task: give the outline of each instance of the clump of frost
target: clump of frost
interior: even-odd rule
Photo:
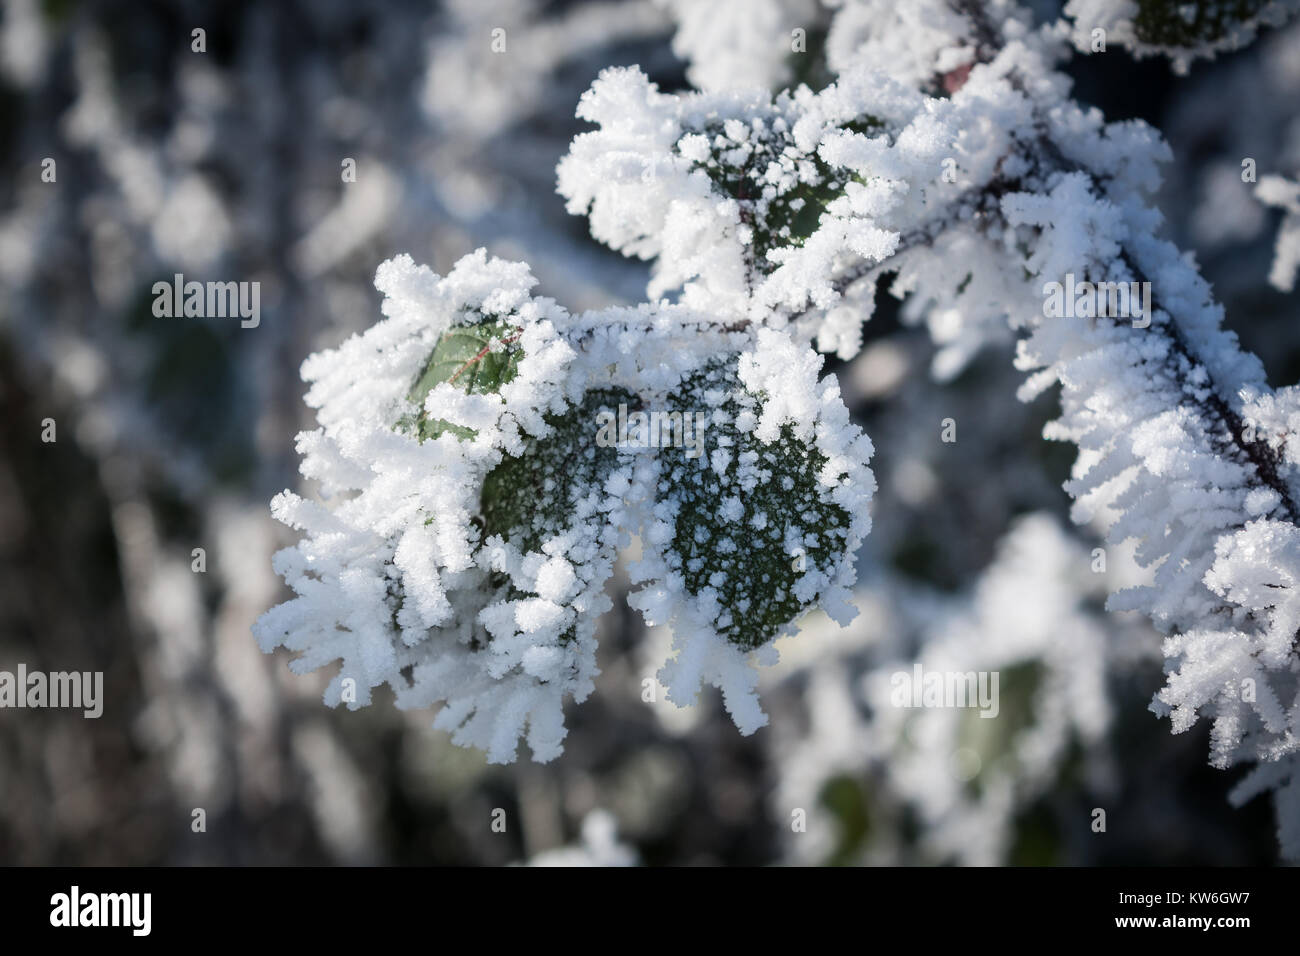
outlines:
[[[380,266],[376,278],[386,319],[335,349],[312,356],[302,367],[320,427],[299,436],[303,475],[317,480],[328,505],[285,491],[272,503],[275,516],[307,536],[275,557],[275,567],[298,596],[264,615],[255,629],[265,651],[281,646],[300,653],[292,668],[302,673],[337,660],[342,666],[324,693],[327,704],[367,705],[376,686],[388,685],[402,708],[443,705],[434,722],[459,744],[481,748],[492,762],[511,762],[522,737],[540,762],[562,752],[565,700],[582,700],[594,689],[596,619],[612,605],[605,591],[617,553],[636,532],[663,551],[646,551],[643,578],[655,578],[636,603],[651,617],[670,617],[685,652],[671,666],[683,674],[676,688],[707,678],[720,686],[743,733],[759,726],[750,664],[770,659],[770,640],[818,602],[844,616],[855,548],[868,527],[870,444],[852,424],[832,381],[817,383],[818,355],[778,332],[730,328],[681,306],[645,306],[572,316],[550,300],[530,294],[535,281],[525,265],[488,258],[483,249],[460,260],[444,279],[403,255]],[[660,534],[681,484],[681,463],[726,479],[735,495],[750,495],[777,472],[790,482],[765,498],[764,520],[784,532],[778,547],[808,546],[811,557],[782,602],[739,640],[719,623],[725,615],[740,622],[768,584],[751,575],[742,587],[684,592],[674,572],[682,541]],[[626,437],[603,441],[601,425],[626,416],[628,410],[678,411],[712,440],[708,456],[692,457],[683,440],[648,448]],[[769,542],[725,523],[714,530],[732,534],[727,575],[768,561]],[[734,371],[743,406],[732,421],[703,376],[720,355]],[[835,509],[835,527],[818,524],[819,509]]]
[[[951,76],[950,84],[970,65],[974,56],[974,46],[962,35],[963,17],[948,0],[916,0],[903,4],[887,0],[828,0],[837,10],[826,38],[826,57],[833,72],[840,73],[858,63],[888,64],[889,75],[898,81],[919,88],[930,86],[938,78]]]

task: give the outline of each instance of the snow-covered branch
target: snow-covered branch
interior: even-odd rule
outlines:
[[[780,328],[846,358],[856,353],[879,275],[896,272],[891,290],[933,329],[961,325],[941,370],[951,371],[1005,320],[1020,332],[1016,365],[1031,375],[1020,391],[1025,400],[1059,384],[1063,411],[1047,435],[1077,444],[1081,452],[1068,487],[1077,521],[1099,520],[1113,545],[1134,539],[1152,581],[1112,596],[1111,609],[1142,611],[1165,631],[1171,680],[1152,705],[1182,731],[1204,713],[1214,719],[1214,764],[1256,761],[1292,768],[1298,752],[1296,627],[1287,609],[1300,566],[1291,546],[1297,517],[1293,431],[1300,418],[1294,389],[1270,390],[1259,359],[1242,351],[1194,263],[1157,234],[1162,217],[1149,201],[1169,151],[1156,133],[1140,122],[1111,123],[1068,98],[1069,82],[1052,65],[1067,54],[1052,28],[1037,28],[1012,4],[955,2],[964,29],[933,59],[929,79],[909,85],[878,71],[866,57],[842,68],[835,83],[820,92],[661,94],[636,70],[606,71],[584,98],[578,113],[600,127],[578,138],[560,168],[560,188],[573,212],[590,214],[594,235],[626,254],[655,259],[652,296],[680,289],[682,301]],[[905,43],[909,35],[882,17],[872,39]],[[938,77],[951,96],[930,95]]]

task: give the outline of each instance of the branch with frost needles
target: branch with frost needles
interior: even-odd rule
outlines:
[[[1150,325],[1142,334],[1162,334],[1169,346],[1160,356],[1161,369],[1177,387],[1175,407],[1193,406],[1202,420],[1201,432],[1210,449],[1241,467],[1242,488],[1244,508],[1212,531],[1214,551],[1212,566],[1202,557],[1162,548],[1166,561],[1191,560],[1206,570],[1199,583],[1224,602],[1211,608],[1188,606],[1191,618],[1166,644],[1165,655],[1177,665],[1151,709],[1171,715],[1175,733],[1192,725],[1202,708],[1217,708],[1211,736],[1212,765],[1225,767],[1244,759],[1257,765],[1229,796],[1234,805],[1272,788],[1282,853],[1300,858],[1300,778],[1294,733],[1297,718],[1294,702],[1289,716],[1281,695],[1294,692],[1296,635],[1300,630],[1288,592],[1297,584],[1293,546],[1298,513],[1291,488],[1280,469],[1296,462],[1284,449],[1286,435],[1294,428],[1294,416],[1279,428],[1271,422],[1277,446],[1250,437],[1244,415],[1228,402],[1171,309],[1164,311],[1169,321]],[[1104,177],[1065,158],[1040,123],[1036,148],[1026,156],[1033,179],[1067,175],[1086,176],[1088,195],[1109,200]],[[982,6],[968,0],[949,0],[972,26],[978,58],[986,64],[998,56],[997,33]],[[1138,264],[1130,232],[1112,238],[1118,250],[1114,259],[1132,279],[1149,282]],[[1268,675],[1281,683],[1277,688],[1262,682],[1257,697],[1236,696],[1238,678]],[[1265,406],[1276,398],[1243,392],[1238,396],[1245,404],[1260,399]],[[1272,494],[1276,502],[1260,511],[1250,502]],[[1007,78],[1024,94],[1024,82],[1012,68]],[[1214,494],[1220,491],[1209,473],[1201,479]],[[1125,535],[1158,531],[1137,527],[1124,528]],[[1159,616],[1170,624],[1168,603]],[[1242,746],[1248,738],[1254,741],[1253,751]],[[1257,727],[1245,722],[1253,713]],[[1249,620],[1252,631],[1240,629]]]
[[[732,98],[741,115],[718,126],[716,104],[659,94],[640,71],[610,71],[585,96],[579,115],[617,131],[580,136],[560,168],[561,192],[592,221],[593,234],[629,254],[670,256],[650,289],[686,284],[687,300],[572,317],[549,300],[531,298],[528,268],[469,256],[444,280],[400,262],[380,271],[391,326],[366,333],[388,349],[345,348],[312,362],[324,430],[305,438],[305,473],[338,471],[337,485],[362,492],[329,516],[352,522],[333,573],[346,601],[319,600],[315,581],[300,582],[311,597],[263,626],[264,640],[310,650],[313,664],[351,654],[375,687],[408,661],[420,672],[404,704],[448,703],[437,723],[497,760],[510,760],[525,723],[538,760],[561,752],[564,696],[586,697],[595,671],[594,625],[620,536],[638,528],[652,546],[636,575],[652,583],[633,597],[649,623],[672,622],[679,654],[666,668],[671,700],[690,699],[706,680],[718,686],[743,732],[761,725],[746,654],[771,659],[771,639],[794,622],[791,594],[802,608],[844,590],[857,542],[869,527],[870,443],[852,428],[835,383],[818,381],[821,359],[803,342],[765,325],[755,301],[779,321],[811,300],[823,306],[951,232],[1007,241],[974,294],[992,298],[993,318],[1025,299],[1033,276],[1065,273],[1073,263],[1146,281],[1139,263],[1154,271],[1183,313],[1182,326],[1163,308],[1154,330],[1120,338],[1115,325],[1038,326],[1023,354],[1026,368],[1041,370],[1022,395],[1058,381],[1066,386],[1058,433],[1107,463],[1081,473],[1070,492],[1092,507],[1111,478],[1136,464],[1140,478],[1114,537],[1151,541],[1147,563],[1164,562],[1142,608],[1166,624],[1187,618],[1220,626],[1210,637],[1240,653],[1256,649],[1235,612],[1273,611],[1253,593],[1267,558],[1207,567],[1207,546],[1250,547],[1240,515],[1284,512],[1294,528],[1295,502],[1270,445],[1249,439],[1243,413],[1217,391],[1193,345],[1200,327],[1217,346],[1233,349],[1197,273],[1166,244],[1143,246],[1147,193],[1159,151],[1141,153],[1136,169],[1108,176],[1069,160],[1053,140],[1099,146],[1113,127],[1094,127],[1053,90],[1051,71],[1033,78],[1033,63],[992,74],[998,32],[980,7],[956,3],[976,35],[976,67],[948,73],[954,95],[975,76],[978,86],[955,107],[957,121],[1005,123],[993,149],[974,150],[981,184],[943,195],[936,217],[922,187],[955,133],[947,106],[886,76],[863,73],[819,94],[800,89],[768,103]],[[612,514],[610,520],[570,516],[563,500],[541,502],[513,493],[569,476],[577,443],[591,444],[581,422],[643,391],[657,400],[713,407],[728,440],[703,465],[594,459],[577,493]],[[780,558],[782,524],[811,548],[822,538],[843,544],[817,581],[796,580]],[[862,188],[881,149],[897,149],[883,188],[918,197],[891,231],[876,220],[885,198]],[[1216,698],[1205,693],[1207,667],[1185,648],[1200,632],[1176,635],[1194,666],[1170,678],[1192,687],[1170,692],[1177,724]],[[339,530],[294,498],[280,510],[314,539],[281,562],[290,575],[311,563],[321,540]],[[373,659],[362,659],[336,632],[338,605],[359,619],[366,596],[388,624],[365,634]],[[499,336],[522,327],[522,343],[488,382],[460,386],[461,372],[505,345]],[[666,155],[682,193],[626,175],[630,161]],[[412,405],[432,421],[431,435],[395,435],[383,410]],[[595,556],[581,594],[564,555],[577,535],[589,540]],[[432,360],[451,331],[469,326],[451,351],[459,360],[450,381]],[[882,126],[876,107],[912,134],[882,143],[862,134]],[[1169,478],[1157,456],[1178,457],[1177,441],[1188,442],[1184,472]],[[1090,369],[1078,356],[1119,351],[1119,368]],[[384,603],[394,580],[408,599],[434,592],[420,607]],[[1148,399],[1138,414],[1105,415],[1107,402]],[[469,621],[477,621],[496,640],[462,646]],[[640,105],[652,118],[623,137],[619,124]],[[495,531],[483,542],[465,524],[481,513]],[[699,219],[670,220],[669,209],[685,197]],[[754,271],[763,261],[785,271],[768,286]],[[1025,280],[1002,268],[1023,249]],[[1166,486],[1180,489],[1184,498],[1150,507]],[[848,247],[864,264],[836,275]],[[698,245],[672,249],[684,226]],[[837,193],[849,197],[818,232]],[[1206,588],[1230,603],[1207,611]],[[429,478],[429,487],[410,492],[410,473]],[[1276,659],[1278,620],[1265,636]],[[1260,707],[1265,729],[1276,735],[1275,717]],[[754,246],[758,215],[769,234]],[[424,367],[413,388],[401,376]],[[755,149],[770,161],[759,176]],[[1245,368],[1240,381],[1263,382]],[[1150,146],[1141,132],[1128,145]]]
[[[873,280],[890,271],[894,262],[910,250],[930,245],[948,228],[962,221],[985,219],[987,228],[995,220],[1004,228],[1007,224],[1001,202],[1005,196],[1021,192],[1030,180],[1043,180],[1058,173],[1081,173],[1088,176],[1098,194],[1105,197],[1104,177],[1067,159],[1044,133],[1034,145],[1054,161],[1051,168],[1040,165],[1021,177],[998,179],[974,190],[973,202],[964,204],[958,199],[958,210],[936,217],[929,223],[904,235],[892,255],[881,261],[865,262],[847,271],[833,281],[835,292],[843,297],[856,283]],[[1203,399],[1191,398],[1209,416],[1223,424],[1223,450],[1255,466],[1261,481],[1279,495],[1289,520],[1300,524],[1300,514],[1290,489],[1279,475],[1280,458],[1263,439],[1246,440],[1247,425],[1241,416],[1225,402],[1212,383]],[[1172,346],[1166,368],[1176,380],[1183,377],[1177,360],[1181,359],[1190,367],[1205,367],[1179,330],[1175,321],[1144,330],[1148,334],[1166,334]],[[1121,251],[1119,260],[1135,282],[1150,282],[1127,252]],[[821,310],[810,307],[790,316],[792,323]],[[1030,150],[1023,158],[1036,161],[1040,155]],[[970,6],[962,0],[954,0],[954,7]]]
[[[1293,523],[1300,523],[1300,514],[1289,488],[1279,475],[1280,459],[1263,440],[1248,441],[1245,436],[1246,426],[1241,416],[1225,402],[1209,378],[1211,383],[1205,400],[1194,400],[1212,417],[1220,421],[1228,435],[1223,448],[1253,464],[1262,482],[1279,495],[1288,519]],[[1044,180],[1057,173],[1080,173],[1089,177],[1097,194],[1104,197],[1106,190],[1103,178],[1088,168],[1069,160],[1041,128],[1034,150],[1023,157],[1031,162],[1031,172],[1020,178]],[[990,64],[1001,48],[997,32],[980,0],[948,0],[953,9],[971,22],[977,61]],[[1167,333],[1173,347],[1167,368],[1176,380],[1182,377],[1174,358],[1180,358],[1193,367],[1206,368],[1179,330],[1173,313],[1169,312],[1172,321],[1165,326],[1148,328],[1147,333]],[[1133,279],[1139,282],[1150,282],[1126,251],[1121,250],[1119,258]],[[1007,76],[1014,87],[1024,93],[1024,81],[1013,69]],[[1050,160],[1052,168],[1034,168],[1033,163],[1044,156]],[[1000,203],[993,212],[1001,213]],[[1184,393],[1190,395],[1191,389],[1185,388]]]
[[[850,268],[831,281],[835,293],[843,298],[856,283],[874,281],[892,270],[892,264],[903,255],[912,250],[930,246],[946,231],[962,221],[977,221],[1000,214],[1001,197],[1018,190],[1019,184],[1013,180],[1000,178],[982,187],[971,189],[952,203],[949,211],[935,217],[925,224],[902,234],[892,254],[883,260],[864,261]],[[789,322],[794,323],[823,309],[812,305],[790,315]],[[748,325],[748,320],[744,320],[740,325]]]

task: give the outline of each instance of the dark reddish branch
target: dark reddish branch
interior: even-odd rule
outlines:
[[[481,361],[491,351],[490,346],[485,346],[474,356],[465,362],[448,380],[449,384],[454,383],[459,376],[467,369]],[[503,345],[511,344],[519,339],[522,334],[523,329],[516,329],[515,334],[507,338],[500,340]]]

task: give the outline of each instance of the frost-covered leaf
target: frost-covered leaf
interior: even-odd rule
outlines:
[[[778,266],[768,255],[773,249],[801,246],[817,229],[822,215],[832,201],[840,197],[849,182],[863,182],[859,173],[833,168],[815,153],[808,155],[798,148],[788,124],[778,121],[769,125],[751,121],[750,125],[734,121],[725,123],[711,122],[685,136],[676,148],[693,156],[692,166],[705,172],[720,195],[736,201],[743,232],[748,236],[747,269],[765,275]],[[883,123],[874,117],[865,116],[843,123],[840,129],[871,136],[883,129]],[[696,137],[705,139],[707,152],[702,155]]]
[[[581,496],[586,489],[603,486],[620,459],[617,447],[602,447],[594,441],[593,424],[602,412],[615,414],[620,403],[636,402],[635,396],[622,388],[590,391],[579,405],[563,414],[546,417],[551,430],[545,438],[529,438],[521,455],[506,457],[484,480],[482,499],[485,536],[498,535],[519,540],[521,551],[536,550],[548,536],[581,511]]]
[[[470,394],[495,393],[516,375],[521,350],[516,344],[519,328],[509,323],[478,317],[477,321],[456,325],[442,334],[407,396],[420,410],[399,419],[398,428],[414,429],[422,441],[450,431],[462,438],[473,438],[473,431],[430,416],[423,403],[435,385],[446,382]]]
[[[522,738],[541,762],[562,752],[565,700],[585,698],[594,687],[596,619],[612,605],[605,591],[617,554],[644,525],[657,474],[681,449],[655,446],[645,455],[602,432],[601,423],[631,411],[663,407],[718,354],[729,355],[736,409],[751,412],[735,442],[770,459],[765,479],[782,485],[757,488],[754,499],[784,532],[782,543],[800,542],[810,552],[809,570],[785,578],[758,600],[752,624],[734,629],[737,641],[759,644],[819,599],[842,618],[856,545],[867,526],[869,444],[852,428],[832,382],[816,383],[817,355],[776,332],[763,332],[754,351],[754,336],[675,306],[646,306],[575,317],[529,293],[533,279],[520,265],[489,259],[481,251],[463,259],[442,279],[402,257],[378,270],[387,320],[303,365],[322,428],[299,436],[304,471],[335,496],[327,507],[285,492],[273,504],[277,518],[307,533],[301,543],[276,555],[276,566],[298,596],[264,615],[255,630],[267,650],[282,645],[302,653],[294,669],[310,670],[338,659],[343,666],[326,691],[327,702],[363,706],[375,685],[390,684],[402,708],[443,705],[433,724],[451,732],[456,743],[484,749],[492,762],[510,762]],[[755,678],[748,661],[696,613],[676,621],[681,641],[719,640],[734,652],[725,667],[732,683],[750,695]],[[757,549],[745,559],[716,557],[759,595],[766,555]],[[742,460],[735,486],[756,470]],[[737,723],[752,730],[751,713],[742,710]]]
[[[670,407],[688,416],[697,408],[709,408],[708,434],[702,450],[683,447],[665,449],[656,495],[670,507],[657,509],[672,520],[673,536],[667,547],[670,568],[682,576],[686,590],[698,600],[717,603],[720,611],[715,623],[718,633],[734,645],[749,650],[766,643],[815,602],[827,582],[827,572],[843,560],[853,520],[821,481],[828,462],[814,442],[797,436],[791,423],[782,424],[775,440],[764,441],[754,435],[762,405],[770,396],[747,392],[738,380],[736,360],[703,370],[684,382]]]
[[[767,722],[754,694],[756,678],[748,659],[774,660],[773,638],[791,631],[796,618],[816,604],[843,625],[856,613],[848,602],[857,547],[870,528],[869,502],[876,486],[867,463],[873,451],[869,439],[850,421],[833,378],[818,380],[822,357],[778,331],[763,329],[752,348],[725,362],[709,364],[674,391],[669,407],[708,422],[698,457],[693,446],[669,448],[660,454],[654,498],[643,533],[644,557],[631,569],[635,579],[648,582],[628,600],[653,624],[671,625],[676,654],[659,673],[672,701],[684,706],[694,700],[703,682],[721,688],[725,703],[742,732],[750,733]]]
[[[685,305],[746,315],[780,327],[789,314],[813,305],[826,308],[841,297],[833,277],[846,258],[875,263],[893,252],[899,236],[896,225],[924,211],[958,131],[943,123],[944,106],[922,113],[923,98],[880,73],[854,74],[815,94],[805,88],[771,97],[751,92],[675,97],[661,94],[638,69],[604,71],[583,98],[578,114],[601,128],[578,136],[558,169],[559,187],[571,212],[590,216],[593,236],[628,255],[658,258],[648,292],[652,298],[681,287]]]
[[[1190,47],[1222,40],[1243,23],[1257,17],[1267,7],[1276,5],[1271,0],[1220,0],[1209,2],[1188,2],[1184,0],[1137,0],[1133,22],[1134,30],[1139,40],[1146,44],[1165,47]]]

